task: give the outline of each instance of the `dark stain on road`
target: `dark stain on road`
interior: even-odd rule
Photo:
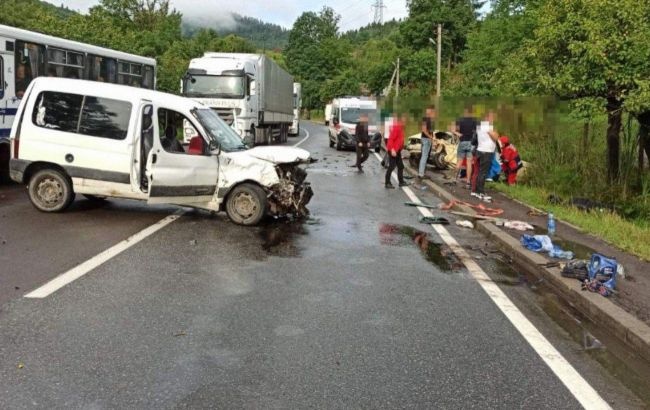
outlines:
[[[259,235],[262,240],[262,249],[269,255],[283,257],[299,257],[301,252],[300,241],[299,237],[308,234],[303,221],[282,219],[278,219],[266,223],[259,228]]]
[[[462,269],[462,265],[451,249],[446,245],[433,241],[429,234],[409,226],[392,224],[381,224],[379,228],[380,238],[381,244],[391,246],[411,246],[414,244],[419,248],[422,254],[427,261],[435,265],[443,272],[454,272]]]

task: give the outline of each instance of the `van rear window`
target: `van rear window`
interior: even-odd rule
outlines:
[[[75,94],[45,91],[39,95],[32,116],[33,123],[40,127],[90,136],[119,140],[126,139],[132,106],[129,102],[105,98]]]

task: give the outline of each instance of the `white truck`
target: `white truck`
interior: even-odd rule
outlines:
[[[293,84],[293,92],[294,112],[294,116],[292,124],[289,130],[289,134],[294,136],[299,134],[300,128],[300,116],[302,104],[301,89],[301,84],[297,82]]]
[[[250,54],[206,52],[203,57],[191,60],[187,71],[182,80],[182,95],[193,99],[211,108],[229,125],[237,132],[245,143],[252,145],[286,142],[290,127],[294,119],[293,94],[293,77],[267,56],[260,54]]]

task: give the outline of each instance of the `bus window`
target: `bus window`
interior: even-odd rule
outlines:
[[[142,85],[145,88],[149,89],[153,89],[154,87],[154,68],[151,66],[146,65],[145,67],[144,65],[144,73]]]
[[[44,75],[43,65],[44,61],[44,47],[36,44],[20,41],[16,41],[15,60],[15,87],[16,97],[22,98],[27,87],[33,78]]]
[[[115,83],[116,79],[115,78],[116,66],[117,62],[113,59],[102,57],[89,55],[87,67],[88,69],[88,74],[87,78],[94,81]]]
[[[48,48],[48,76],[53,76],[77,79],[81,79],[85,77],[83,75],[84,59],[83,54],[71,51],[53,48]]]
[[[118,67],[118,84],[129,85],[135,87],[142,87],[143,84],[142,64],[137,64],[125,62],[119,62]]]

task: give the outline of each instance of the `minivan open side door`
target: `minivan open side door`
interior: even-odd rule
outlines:
[[[159,109],[151,111],[153,131],[153,144],[147,159],[147,171],[149,203],[168,203],[181,205],[188,204],[207,203],[211,201],[217,188],[218,174],[218,157],[214,155],[207,149],[208,141],[196,130],[200,129],[194,125],[192,127],[196,133],[193,147],[184,147],[184,152],[168,152],[163,146],[161,138],[165,130],[160,129],[158,118]],[[142,115],[148,115],[143,110]],[[200,146],[205,149],[196,148]]]

